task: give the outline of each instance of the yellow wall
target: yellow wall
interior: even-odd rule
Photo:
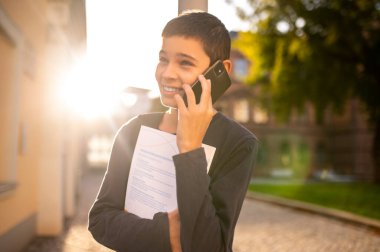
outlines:
[[[77,51],[78,47],[82,49],[85,38],[85,29],[70,30],[70,26],[84,27],[85,23],[84,2],[80,0],[0,0],[0,75],[0,102],[0,121],[7,122],[0,124],[0,182],[6,178],[10,182],[17,182],[16,188],[0,195],[0,238],[19,224],[33,217],[37,221],[35,231],[38,235],[59,235],[63,229],[63,220],[65,216],[70,217],[75,213],[76,172],[79,170],[77,149],[70,145],[74,133],[78,130],[66,115],[59,98],[61,79],[67,71]],[[71,10],[77,11],[79,15],[70,15]],[[69,36],[77,36],[75,42]]]
[[[17,185],[16,189],[4,195],[0,195],[0,236],[16,225],[37,212],[37,198],[38,194],[37,187],[39,170],[38,167],[38,155],[40,151],[41,122],[40,117],[43,83],[41,80],[43,69],[41,69],[41,60],[44,56],[46,21],[43,15],[46,4],[44,0],[16,0],[0,0],[0,6],[17,28],[22,35],[22,49],[18,49],[18,52],[21,57],[15,58],[17,67],[21,70],[15,77],[18,84],[16,87],[17,104],[12,108],[16,130],[18,134],[18,148],[16,168],[16,181]],[[5,60],[2,56],[0,60],[3,64]],[[0,55],[5,55],[1,51]]]
[[[16,137],[9,133],[12,127],[12,110],[11,106],[14,101],[12,99],[13,80],[14,74],[12,74],[12,71],[15,67],[15,62],[16,50],[14,46],[8,37],[2,32],[0,32],[0,54],[2,59],[0,62],[0,114],[2,123],[0,125],[0,147],[0,167],[8,167],[14,163],[15,163],[15,155],[14,150],[11,149],[9,145],[12,144],[12,137]],[[9,175],[7,169],[0,169],[0,181],[4,181]]]

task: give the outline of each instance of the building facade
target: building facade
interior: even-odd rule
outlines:
[[[260,141],[258,162],[253,176],[260,177],[315,178],[337,180],[349,180],[356,179],[371,180],[373,176],[373,161],[371,155],[373,133],[367,119],[367,114],[357,99],[349,99],[342,113],[336,113],[332,109],[325,112],[323,123],[319,124],[315,119],[315,112],[312,104],[306,104],[303,112],[294,111],[287,122],[280,122],[273,113],[255,101],[255,97],[261,96],[259,86],[249,87],[244,84],[244,78],[247,74],[250,62],[238,51],[233,51],[231,55],[234,65],[232,76],[232,85],[223,97],[217,103],[218,109],[241,123],[257,135]]]
[[[59,100],[59,91],[62,77],[74,59],[85,50],[86,41],[85,6],[84,0],[0,0],[0,115],[1,119],[0,134],[0,251],[20,251],[35,235],[58,235],[63,229],[64,219],[73,215],[75,211],[76,186],[79,175],[78,166],[80,152],[77,144],[80,126],[66,114]]]

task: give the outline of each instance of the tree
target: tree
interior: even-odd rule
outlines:
[[[380,0],[247,0],[253,8],[249,11],[237,7],[237,12],[241,19],[249,21],[253,29],[249,32],[240,32],[239,36],[233,45],[244,51],[254,63],[249,82],[262,84],[266,91],[270,91],[274,106],[274,111],[283,118],[288,117],[293,108],[301,109],[306,102],[311,102],[316,108],[317,121],[321,121],[324,110],[330,106],[338,110],[342,108],[348,98],[355,97],[360,99],[368,112],[374,131],[373,155],[375,162],[375,181],[380,182]]]

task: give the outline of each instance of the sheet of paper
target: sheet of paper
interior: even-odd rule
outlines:
[[[141,126],[140,132],[137,141],[132,159],[125,199],[125,209],[129,212],[133,213],[143,218],[152,219],[155,213],[160,212],[169,212],[177,208],[176,179],[174,163],[172,157],[179,153],[176,141],[176,136],[159,130],[144,126]],[[215,147],[203,144],[205,150],[207,163],[207,173],[211,164],[215,151]]]

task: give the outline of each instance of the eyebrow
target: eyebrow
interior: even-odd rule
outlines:
[[[199,61],[195,58],[187,54],[183,53],[177,53],[176,56],[179,57],[186,58],[196,62],[197,62]],[[166,54],[165,50],[160,50],[159,54],[161,55],[162,54]]]
[[[195,58],[187,54],[183,53],[178,53],[177,55],[181,57],[187,58],[193,61],[197,61],[195,62],[199,61]]]

